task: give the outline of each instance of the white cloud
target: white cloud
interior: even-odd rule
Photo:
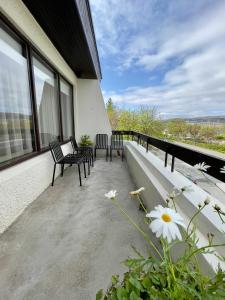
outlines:
[[[127,86],[122,92],[116,91],[105,91],[105,98],[111,96],[116,103],[141,104],[149,104],[157,107],[163,115],[190,115],[225,114],[225,9],[225,1],[219,0],[197,0],[193,2],[183,0],[177,1],[120,0],[92,0],[91,3],[93,11],[98,44],[100,48],[100,52],[103,57],[110,57],[114,61],[110,65],[111,69],[123,71],[135,68],[141,70],[145,70],[149,73],[147,77],[153,79],[148,87]],[[160,68],[166,69],[163,79],[158,83],[153,84],[155,76]]]

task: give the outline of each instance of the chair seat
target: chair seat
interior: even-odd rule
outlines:
[[[92,153],[93,152],[93,148],[91,147],[78,147],[76,148],[75,149],[75,150],[81,152],[85,152]]]
[[[72,154],[68,154],[58,163],[63,164],[69,164],[78,163],[78,164],[83,162],[85,159],[86,158],[82,155]]]
[[[95,145],[95,149],[107,149],[108,148],[107,144],[106,146]]]
[[[110,148],[116,150],[122,150],[124,147],[124,145],[119,142],[118,143],[114,142],[114,143],[110,145]]]

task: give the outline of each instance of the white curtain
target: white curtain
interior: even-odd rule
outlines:
[[[47,68],[39,61],[35,58],[33,58],[34,68],[36,97],[38,113],[39,127],[41,146],[44,147],[48,146],[49,142],[57,139],[59,135],[59,108],[57,96],[57,88],[56,83],[55,74]]]
[[[32,142],[32,134],[31,130],[32,126],[31,110],[31,106],[29,89],[27,65],[26,59],[22,54],[22,46],[10,36],[2,29],[0,27],[0,163],[33,151]]]

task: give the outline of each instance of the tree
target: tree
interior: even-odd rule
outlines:
[[[108,114],[109,120],[112,128],[114,131],[117,127],[118,119],[118,114],[116,106],[114,104],[112,99],[110,97],[106,104],[106,110]]]
[[[217,132],[216,128],[214,127],[216,126],[204,125],[206,126],[202,126],[200,132],[201,137],[203,137],[208,143],[210,140],[210,139],[214,138]]]
[[[138,121],[136,116],[136,112],[135,111],[127,110],[121,110],[119,113],[119,115],[117,127],[118,130],[137,130]]]
[[[106,104],[106,109],[108,113],[114,112],[116,109],[116,107],[113,102],[112,98],[109,98]]]
[[[191,124],[188,126],[188,130],[194,141],[196,144],[196,142],[200,135],[201,127],[199,124]]]
[[[151,108],[148,106],[140,106],[139,110],[137,110],[137,128],[136,130],[145,134],[153,136],[157,136],[157,137],[162,135],[163,128],[163,124],[161,120],[157,118],[157,111],[155,108]]]
[[[169,121],[167,124],[168,132],[173,135],[177,137],[182,138],[186,136],[187,132],[187,126],[188,128],[186,121],[185,121],[182,119],[176,119]]]

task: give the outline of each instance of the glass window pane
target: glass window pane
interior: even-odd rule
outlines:
[[[32,114],[27,65],[27,60],[24,54],[22,45],[15,40],[0,27],[0,163],[34,151],[33,145],[34,145]]]
[[[49,69],[38,60],[35,58],[33,58],[34,73],[35,85],[36,98],[38,118],[39,125],[40,139],[40,143],[42,148],[48,146],[51,141],[58,139],[59,135],[59,109],[57,95],[57,88],[56,75]]]
[[[61,104],[62,116],[63,136],[63,140],[65,140],[74,135],[73,115],[73,110],[72,91],[72,86],[65,81],[66,80],[60,79],[60,86]]]

